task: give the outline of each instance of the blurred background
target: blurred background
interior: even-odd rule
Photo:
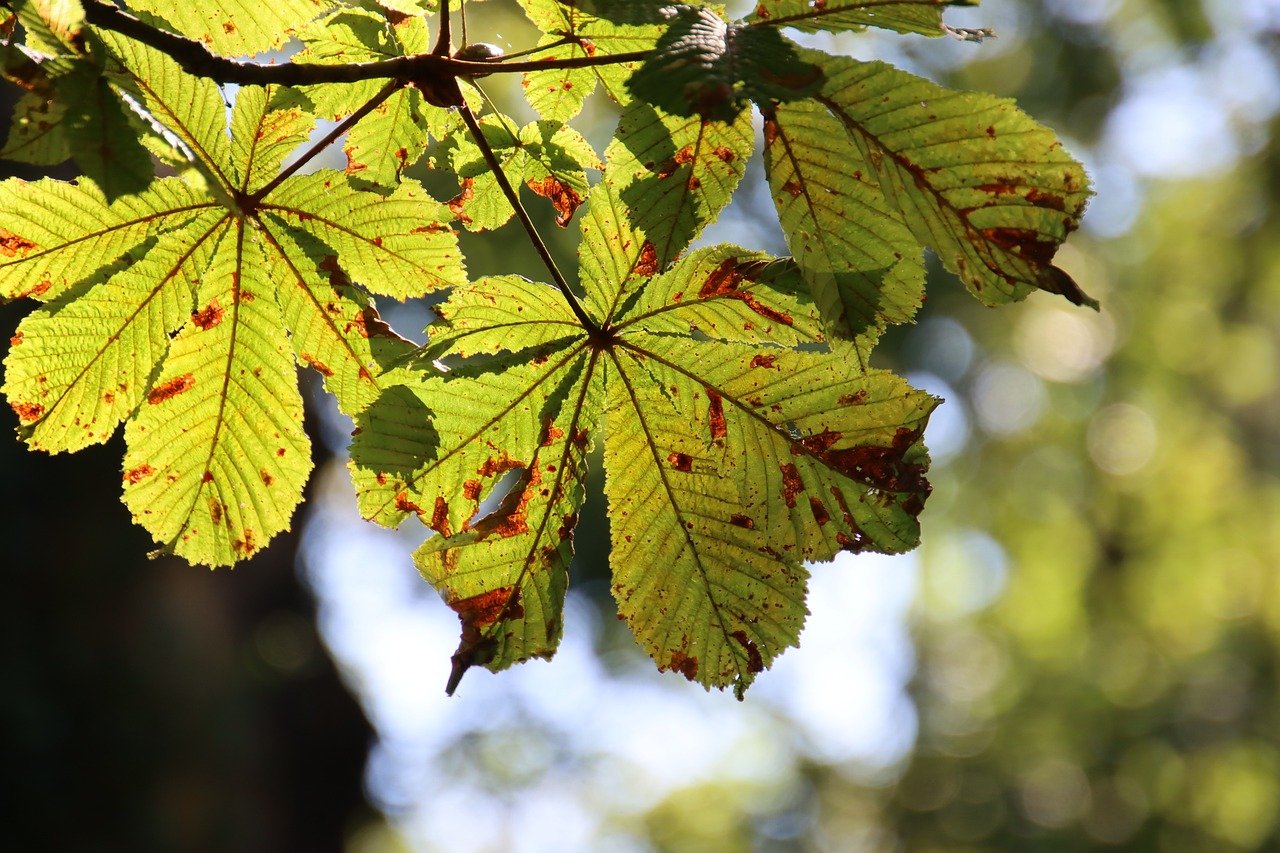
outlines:
[[[955,86],[1015,97],[1086,162],[1099,195],[1058,260],[1104,308],[1098,315],[1042,293],[1008,309],[984,309],[937,269],[917,324],[892,331],[876,357],[945,399],[926,436],[934,456],[922,549],[903,558],[849,557],[814,567],[806,633],[740,703],[655,671],[616,618],[607,585],[607,525],[598,493],[580,532],[561,654],[496,676],[473,669],[452,700],[443,695],[458,624],[408,559],[425,530],[379,531],[356,518],[343,460],[350,427],[312,390],[318,468],[294,533],[232,573],[143,558],[151,546],[118,501],[121,442],[66,458],[31,455],[11,438],[0,442],[9,498],[0,525],[0,831],[8,849],[254,851],[884,851],[1087,850],[1224,851],[1280,848],[1280,0],[988,0],[948,14],[952,24],[994,26],[1000,36],[979,46],[874,33],[804,39],[814,46],[892,62]],[[758,162],[731,208],[703,239],[784,251]],[[465,239],[472,274],[539,269],[511,234]],[[515,50],[533,42],[511,4],[472,7],[472,36]],[[387,310],[395,327],[414,334],[430,319],[426,305]],[[607,140],[611,109],[593,101],[588,137]],[[577,231],[556,232],[555,251],[571,259]],[[0,309],[5,339],[27,308]],[[494,100],[517,116],[518,104],[492,82]],[[443,199],[454,191],[441,176],[423,175]]]

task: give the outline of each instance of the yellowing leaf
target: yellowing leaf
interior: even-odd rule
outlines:
[[[418,552],[419,567],[463,619],[450,690],[471,664],[496,670],[555,649],[570,535],[582,499],[583,453],[594,429],[601,425],[612,534],[611,562],[620,612],[657,663],[711,688],[733,686],[738,695],[797,637],[804,620],[805,560],[829,560],[838,550],[899,552],[918,541],[917,518],[929,491],[920,436],[935,401],[885,373],[864,371],[843,349],[824,348],[820,319],[794,266],[728,245],[696,251],[667,271],[653,270],[626,298],[592,303],[605,309],[596,332],[584,329],[547,288],[513,277],[487,279],[456,290],[444,304],[427,358],[445,358],[448,370],[425,366],[408,372],[361,415],[351,457],[363,514],[384,524],[398,524],[412,513],[439,533]],[[592,192],[584,221],[583,276],[590,289],[621,294],[634,272],[625,248],[645,234],[626,220],[618,195],[605,183]],[[515,484],[493,509],[483,506],[505,472],[517,472]]]
[[[818,99],[844,128],[853,168],[873,177],[916,239],[935,250],[947,268],[957,274],[977,297],[990,305],[1020,299],[1036,288],[1063,295],[1073,303],[1097,306],[1052,260],[1057,248],[1078,225],[1089,194],[1087,178],[1080,164],[1067,154],[1052,131],[1032,121],[1010,101],[982,94],[952,91],[882,63],[865,63],[834,57],[827,64],[828,81]]]
[[[203,0],[187,3],[164,0],[133,0],[129,5],[131,9],[153,14],[170,23],[178,33],[207,44],[214,52],[230,56],[258,53],[281,46],[292,32],[333,5],[329,0],[275,0],[265,3],[254,0]]]

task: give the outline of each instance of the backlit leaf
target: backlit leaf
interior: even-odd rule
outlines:
[[[820,318],[794,265],[728,245],[695,251],[670,269],[648,272],[648,284],[625,299],[593,302],[606,332],[588,334],[548,289],[514,277],[487,279],[459,289],[444,303],[428,357],[444,357],[449,368],[409,372],[361,415],[351,458],[363,514],[387,525],[415,515],[439,533],[418,552],[419,566],[462,617],[462,638],[449,689],[476,663],[496,670],[555,649],[570,534],[582,500],[583,450],[601,425],[613,544],[611,562],[619,611],[656,662],[708,687],[733,686],[738,695],[798,636],[805,614],[805,560],[829,560],[838,550],[898,552],[918,541],[917,518],[929,491],[920,436],[935,401],[886,373],[866,371],[843,350],[824,347]],[[626,248],[645,234],[625,220],[625,207],[607,182],[592,191],[583,223],[583,278],[589,288],[622,293],[634,272]],[[511,489],[492,507],[483,504],[504,472],[517,472]]]
[[[758,0],[751,14],[743,19],[756,25],[785,26],[808,32],[826,30],[833,31],[862,30],[868,27],[878,27],[905,33],[916,33],[928,36],[940,36],[946,33],[942,24],[942,14],[947,6],[977,6],[980,0]]]
[[[539,45],[547,49],[536,54],[539,59],[566,59],[593,56],[605,56],[651,50],[664,29],[654,7],[640,8],[635,4],[620,3],[604,4],[605,9],[593,9],[583,3],[563,3],[558,0],[519,0],[528,19],[543,32]],[[621,63],[585,68],[527,72],[522,80],[529,103],[543,119],[565,122],[579,113],[586,99],[600,83],[610,98],[624,105],[630,102],[631,97],[624,84],[638,63]]]
[[[255,0],[202,0],[190,3],[177,3],[166,0],[133,0],[128,4],[131,9],[155,15],[172,25],[178,33],[207,44],[214,52],[230,56],[257,53],[282,46],[292,31],[316,17],[334,4],[328,0],[272,0],[266,3]]]
[[[413,348],[385,325],[365,291],[413,295],[466,281],[446,208],[409,181],[388,196],[355,188],[341,173],[323,172],[273,182],[289,155],[308,135],[313,118],[295,106],[280,106],[269,88],[241,87],[229,121],[218,89],[191,81],[161,56],[122,46],[126,67],[157,71],[156,79],[129,81],[119,69],[113,76],[203,166],[193,183],[173,178],[109,203],[94,183],[0,183],[3,294],[52,300],[25,320],[11,344],[4,388],[29,444],[55,452],[106,440],[121,420],[126,421],[125,501],[162,546],[194,562],[221,566],[249,557],[287,526],[310,468],[309,444],[303,430],[295,364],[318,371],[344,411],[355,415],[378,395],[383,374]]]
[[[924,271],[920,246],[867,170],[849,169],[848,144],[841,125],[824,107],[810,103],[795,103],[764,110],[765,168],[783,232],[832,336],[859,341],[860,350],[868,350],[886,324],[910,322],[924,295]]]
[[[916,239],[935,250],[947,268],[956,273],[977,297],[990,305],[1020,299],[1036,288],[1060,294],[1077,304],[1096,305],[1052,260],[1057,248],[1078,225],[1089,194],[1087,177],[1079,163],[1066,153],[1053,132],[1031,120],[1010,101],[983,94],[952,91],[883,63],[829,57],[825,66],[829,78],[819,99],[842,125],[850,145],[851,166],[875,177],[886,199],[895,207]]]

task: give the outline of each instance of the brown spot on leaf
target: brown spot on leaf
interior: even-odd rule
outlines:
[[[378,472],[375,477],[375,479],[378,485],[385,485],[388,481],[388,475],[384,472]]]
[[[448,207],[458,220],[464,223],[470,223],[473,219],[464,212],[465,205],[474,198],[473,178],[465,178],[461,181],[459,194],[447,202]]]
[[[767,115],[764,120],[763,129],[764,140],[766,145],[772,145],[776,140],[779,134],[779,126],[775,118],[771,115]]]
[[[326,377],[331,377],[335,374],[333,370],[313,355],[304,352],[300,354],[300,359]]]
[[[1039,207],[1046,207],[1062,211],[1064,211],[1066,206],[1065,201],[1061,196],[1033,187],[1027,190],[1026,197],[1028,202]]]
[[[230,21],[224,21],[221,25],[224,33],[229,34],[235,32],[236,28],[235,24]]]
[[[155,468],[148,464],[143,464],[132,469],[125,471],[123,478],[124,482],[128,484],[135,485],[147,477],[155,473]]]
[[[448,518],[448,504],[442,496],[437,496],[434,503],[432,516],[429,525],[435,531],[446,537],[451,535],[451,528]]]
[[[840,405],[860,405],[864,403],[868,395],[867,389],[861,389],[853,394],[846,394],[841,396],[838,400]]]
[[[191,389],[195,383],[194,374],[188,373],[169,380],[154,387],[148,392],[147,399],[149,404],[156,405],[164,402],[175,396]]]
[[[987,126],[985,133],[989,138],[994,140],[996,137],[996,129],[992,126]]]
[[[708,419],[711,435],[714,440],[723,440],[727,435],[727,429],[726,420],[723,408],[721,395],[710,387],[703,387],[709,401],[709,412]]]
[[[800,196],[803,191],[802,185],[796,180],[792,179],[783,184],[782,189],[792,196],[794,198]]]
[[[729,520],[731,524],[747,529],[754,529],[755,523],[751,517],[740,514],[732,514]]]
[[[541,482],[541,472],[535,469],[526,469],[520,480],[512,490],[507,494],[494,512],[482,519],[472,527],[481,538],[491,535],[496,535],[504,538],[523,534],[529,530],[527,519],[527,506]]]
[[[523,618],[524,612],[520,600],[519,588],[503,586],[469,597],[450,601],[448,605],[458,613],[463,626],[465,643],[468,629],[475,631],[491,626],[502,620]]]
[[[810,497],[809,502],[810,502],[811,510],[818,525],[822,526],[826,524],[830,521],[830,514],[825,505],[818,497]]]
[[[205,470],[202,475],[201,479],[203,483],[207,483],[212,482],[214,478],[213,474],[209,470]]]
[[[805,489],[797,468],[793,463],[780,463],[780,469],[783,476],[783,497],[788,507],[793,509],[796,505],[796,495]]]
[[[38,298],[42,296],[52,288],[52,282],[46,279],[41,281],[27,289],[14,295],[14,299],[29,297],[34,298]]]
[[[451,230],[446,224],[432,222],[412,228],[409,233],[414,234],[430,234],[447,232]]]
[[[696,680],[698,669],[698,660],[696,656],[691,656],[687,655],[681,651],[677,650],[672,652],[669,669],[682,673],[690,682]]]
[[[763,661],[756,644],[748,636],[745,631],[740,629],[732,632],[731,636],[744,648],[748,656],[748,672],[754,674],[763,671]]]
[[[860,529],[855,529],[853,537],[843,532],[836,533],[836,540],[843,550],[853,553],[860,553],[865,550],[869,546],[870,541]]]
[[[255,535],[251,529],[245,528],[242,532],[242,536],[232,543],[233,549],[247,556],[251,555],[257,548],[254,541]]]
[[[677,470],[683,472],[690,472],[692,467],[692,459],[690,455],[685,453],[672,451],[667,458],[672,467]]]
[[[477,469],[477,473],[485,477],[490,477],[496,474],[500,473],[520,467],[522,463],[509,457],[505,453],[501,453],[496,457],[487,458],[483,464]]]
[[[548,421],[544,426],[543,437],[541,442],[541,446],[546,447],[550,446],[558,439],[564,436],[564,431]]]
[[[904,456],[906,452],[919,436],[919,432],[902,427],[896,433],[891,447],[871,445],[857,446],[841,450],[818,452],[818,456],[829,466],[850,478],[890,492],[914,492],[927,494],[931,488],[924,476],[925,465],[905,461]]]
[[[657,275],[658,271],[658,262],[656,248],[651,241],[645,240],[642,246],[641,251],[634,268],[634,273],[639,276],[650,277]]]
[[[811,451],[816,453],[820,453],[824,452],[834,445],[842,436],[842,433],[833,431],[824,431],[824,432],[804,437],[800,439],[802,445]]]
[[[38,248],[36,244],[29,240],[0,227],[0,255],[11,258],[26,254]]]
[[[770,355],[758,354],[752,358],[751,366],[755,368],[774,368],[778,356]]]
[[[345,325],[344,332],[349,333],[353,328],[361,337],[368,338],[375,337],[398,338],[399,336],[386,322],[382,320],[376,309],[371,306],[365,306],[353,320]]]
[[[225,313],[215,297],[206,307],[192,314],[191,317],[193,324],[204,330],[208,330],[220,323]]]
[[[527,185],[533,192],[550,200],[557,212],[556,221],[557,225],[563,227],[568,225],[576,210],[583,202],[582,197],[572,188],[553,176],[548,176],[540,181],[532,180],[528,181]]]
[[[759,301],[754,294],[737,289],[739,285],[750,274],[761,268],[762,264],[751,262],[740,264],[736,258],[728,258],[714,271],[708,276],[699,292],[699,296],[705,299],[719,296],[738,299],[744,302],[754,312],[775,322],[790,326],[795,322],[790,316]]]
[[[477,501],[482,490],[482,483],[478,480],[466,480],[463,485],[463,494],[466,499],[473,501]]]
[[[18,331],[11,337],[10,341],[11,347],[16,347],[22,344],[24,339],[24,335],[22,331]]]
[[[259,473],[263,484],[269,487],[274,483],[274,478],[272,474],[265,469],[261,469]]]
[[[17,402],[11,401],[10,405],[17,415],[20,421],[24,423],[29,423],[38,420],[43,414],[45,410],[41,404]]]
[[[1053,240],[1043,240],[1038,232],[1028,229],[1005,227],[982,228],[982,234],[993,243],[1005,250],[1037,263],[1045,265],[1050,264],[1059,245]]]
[[[763,4],[761,4],[756,7],[755,12],[756,17],[762,20],[766,20],[770,19],[771,15]]]
[[[409,499],[407,492],[402,491],[395,496],[394,503],[397,510],[404,513],[412,513],[420,515],[424,512],[421,507]]]
[[[215,498],[210,498],[209,503],[209,510],[211,521],[215,526],[221,523],[224,515],[224,508],[221,502]]]

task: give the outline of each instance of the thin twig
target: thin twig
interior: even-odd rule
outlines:
[[[600,334],[600,327],[584,310],[556,264],[548,248],[541,238],[536,228],[507,177],[498,158],[484,136],[478,120],[464,102],[458,109],[472,136],[504,194],[527,233],[553,280],[582,326],[592,335]]]
[[[354,126],[357,122],[376,108],[404,85],[401,81],[389,80],[377,94],[336,126],[273,179],[251,195],[250,200],[256,203],[260,201],[317,155]]]

